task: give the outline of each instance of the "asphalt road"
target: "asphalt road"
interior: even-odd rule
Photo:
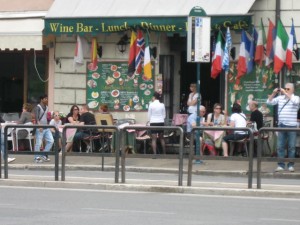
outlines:
[[[6,225],[12,224],[16,225],[33,224],[54,225],[52,224],[69,225],[81,225],[100,224],[113,225],[117,224],[124,225],[140,224],[147,225],[166,225],[170,224],[175,225],[220,225],[227,224],[233,225],[264,224],[268,225],[285,224],[293,225],[300,224],[300,216],[299,212],[300,204],[300,200],[288,199],[241,197],[208,196],[200,195],[157,193],[133,192],[100,191],[96,190],[64,189],[32,188],[20,187],[0,187],[0,212],[1,224]]]

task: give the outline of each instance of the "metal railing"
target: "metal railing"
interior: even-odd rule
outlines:
[[[55,126],[51,125],[15,125],[9,124],[5,126],[3,133],[4,131],[4,156],[3,154],[4,160],[4,179],[8,179],[8,150],[7,146],[8,136],[8,129],[20,128],[24,128],[24,129],[28,128],[32,128],[36,129],[40,128],[44,128],[48,129],[53,128],[55,129]],[[54,155],[55,157],[55,163],[54,169],[55,177],[55,181],[59,181],[59,159],[58,150],[57,145],[54,149],[54,152],[48,151],[50,152],[38,151],[40,152],[34,151],[34,146],[32,152],[30,151],[10,151],[9,153],[12,154],[22,154],[37,155],[35,154],[44,155]],[[2,173],[1,169],[1,165],[0,167],[0,178]],[[0,166],[1,164],[1,155],[0,157]],[[13,134],[14,133],[10,134],[13,135]]]
[[[266,127],[262,127],[259,131],[258,140],[257,161],[257,189],[261,189],[261,162],[263,161],[267,161],[278,162],[279,160],[283,162],[300,162],[300,158],[288,158],[268,157],[263,157],[262,154],[262,150],[263,141],[262,137],[264,132],[272,132],[279,131],[277,132],[284,131],[292,131],[299,132],[300,130],[300,128],[290,128]]]
[[[212,156],[208,156],[208,157],[201,155],[201,150],[199,155],[195,155],[194,152],[194,136],[193,134],[197,131],[215,130],[216,131],[244,131],[248,132],[249,136],[248,138],[249,140],[249,156],[245,159],[249,162],[248,167],[248,188],[250,189],[252,188],[253,168],[253,146],[254,138],[253,133],[251,129],[247,127],[243,128],[239,127],[240,128],[224,127],[194,127],[191,132],[192,133],[190,141],[190,149],[189,156],[188,169],[188,173],[187,186],[191,186],[192,184],[192,172],[193,160],[199,160],[203,159],[210,160],[234,160],[239,161],[242,159],[238,157],[234,157]]]
[[[127,131],[128,130],[144,130],[149,131],[153,130],[164,131],[178,131],[179,133],[179,156],[175,158],[180,158],[179,159],[178,172],[178,186],[182,186],[183,180],[183,150],[184,146],[183,141],[184,133],[182,128],[181,127],[173,126],[138,126],[132,125],[130,126],[126,126],[122,129],[121,130],[121,144],[122,148],[121,169],[121,182],[125,184],[125,175],[126,171],[125,164],[125,159],[126,157],[145,158],[150,158],[154,155],[152,154],[144,155],[126,156],[125,151],[125,143],[124,145],[125,135]],[[170,155],[157,155],[157,158],[164,158],[175,159]]]
[[[98,130],[98,132],[113,133],[113,135],[115,135],[114,143],[115,149],[115,153],[106,153],[104,152],[90,153],[89,156],[101,156],[102,158],[102,172],[104,169],[104,157],[115,157],[115,183],[118,183],[119,179],[119,153],[118,149],[120,149],[119,134],[120,132],[118,127],[116,126],[100,125],[69,125],[69,124],[64,126],[62,134],[62,154],[61,175],[61,180],[65,182],[65,174],[66,154],[65,148],[66,144],[66,130],[74,128],[79,129],[85,129]],[[82,153],[78,153],[74,152],[75,153],[69,153],[66,155],[79,156],[83,156]]]

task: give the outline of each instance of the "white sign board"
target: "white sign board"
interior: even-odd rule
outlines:
[[[187,61],[190,62],[205,62],[209,63],[210,61],[210,40],[211,22],[211,18],[209,17],[201,17],[192,16],[188,17],[188,35],[187,39],[188,43],[187,54]]]

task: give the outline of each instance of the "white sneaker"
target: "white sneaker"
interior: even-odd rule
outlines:
[[[47,157],[49,156],[41,156],[41,159],[45,162],[49,162],[50,160],[51,159]]]
[[[294,172],[295,170],[293,166],[291,166],[287,169],[291,172]]]
[[[280,167],[282,166],[278,166],[275,170],[275,172],[279,172],[284,171],[284,168]]]
[[[16,158],[8,158],[8,163],[12,162],[16,160]]]

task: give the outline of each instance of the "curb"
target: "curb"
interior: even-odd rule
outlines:
[[[104,191],[132,191],[143,192],[166,193],[179,193],[186,194],[209,195],[238,196],[247,197],[261,197],[284,198],[295,198],[300,199],[300,191],[287,191],[273,190],[251,189],[228,188],[196,187],[189,187],[183,186],[179,187],[171,186],[146,185],[126,184],[120,184],[98,183],[77,182],[57,181],[43,181],[21,180],[15,180],[11,179],[7,180],[0,180],[0,185],[5,186],[22,186],[40,188],[49,188],[84,189]]]

